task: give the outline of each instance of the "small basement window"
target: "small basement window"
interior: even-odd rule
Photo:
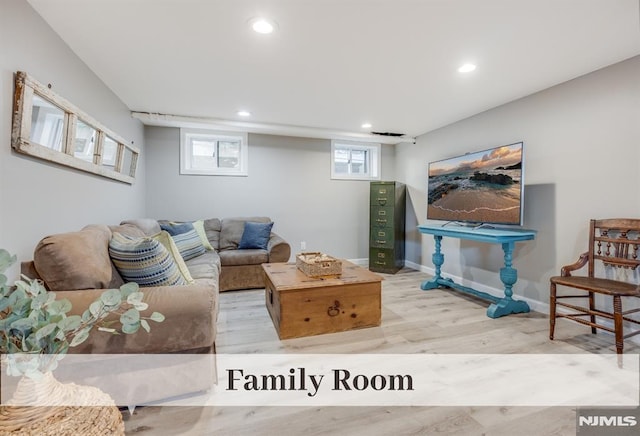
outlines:
[[[180,174],[208,175],[247,176],[248,151],[247,134],[240,132],[222,132],[211,130],[189,129],[181,129],[180,154]]]
[[[381,144],[375,144],[359,143],[333,140],[331,146],[331,179],[338,179],[361,180],[379,180],[380,176],[381,160],[380,156],[381,152]]]

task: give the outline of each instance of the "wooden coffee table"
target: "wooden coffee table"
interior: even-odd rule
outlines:
[[[342,260],[342,276],[335,278],[312,278],[299,271],[294,263],[268,263],[262,265],[265,273],[265,293],[266,305],[280,339],[284,339],[330,333],[381,325],[381,276],[347,261]]]

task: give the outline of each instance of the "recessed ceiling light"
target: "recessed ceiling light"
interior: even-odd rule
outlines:
[[[243,110],[241,110],[237,112],[237,115],[243,117],[247,117],[251,116],[251,113],[249,111]]]
[[[372,124],[370,123],[363,123],[361,126],[362,128],[367,129],[372,127]]]
[[[265,18],[255,18],[250,20],[250,24],[253,30],[258,33],[265,34],[269,34],[273,32],[277,28],[277,24],[273,21],[269,19]]]
[[[476,69],[476,65],[475,64],[467,63],[458,68],[458,71],[462,73],[466,73],[474,71]]]

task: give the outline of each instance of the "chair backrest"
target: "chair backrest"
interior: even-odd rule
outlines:
[[[590,220],[589,262],[588,269],[589,278],[594,276],[595,261],[601,261],[606,266],[635,270],[640,264],[639,254],[640,238],[640,219],[601,219],[601,220]]]

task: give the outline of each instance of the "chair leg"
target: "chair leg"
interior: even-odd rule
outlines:
[[[622,307],[621,298],[618,294],[613,297],[614,324],[615,335],[616,349],[617,354],[623,354],[623,322]]]
[[[556,284],[551,282],[550,287],[550,319],[549,317],[550,324],[550,328],[549,339],[552,340],[554,339],[554,334],[556,318]]]
[[[594,292],[589,292],[589,307],[592,312],[594,311],[595,307],[595,305]],[[593,313],[590,317],[592,325],[593,323],[594,325],[596,321],[596,317]],[[596,327],[592,326],[591,329],[592,334],[596,334],[598,332],[597,331]]]

